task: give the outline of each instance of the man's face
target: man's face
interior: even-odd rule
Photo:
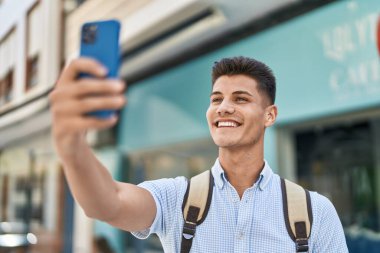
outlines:
[[[269,106],[269,100],[263,93],[259,93],[257,88],[258,84],[254,79],[244,75],[234,75],[230,76],[222,76],[218,78],[214,84],[212,93],[210,97],[210,105],[206,114],[211,135],[216,145],[223,148],[232,148],[246,146],[253,146],[258,142],[263,140],[265,128],[273,124],[277,113],[275,106]]]

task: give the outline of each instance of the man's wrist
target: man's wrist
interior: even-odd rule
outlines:
[[[69,135],[57,137],[55,139],[56,147],[58,154],[62,160],[63,163],[70,163],[70,160],[71,161],[75,162],[83,151],[84,150],[89,148],[89,146],[86,140],[86,134],[85,133],[81,134]]]

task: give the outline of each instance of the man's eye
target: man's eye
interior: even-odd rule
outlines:
[[[241,97],[237,97],[236,101],[240,102],[244,102],[249,101],[245,98]]]
[[[223,100],[220,98],[213,98],[210,100],[214,103],[216,102],[220,102]]]

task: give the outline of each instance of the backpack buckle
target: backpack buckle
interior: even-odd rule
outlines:
[[[194,223],[185,221],[183,229],[183,237],[188,240],[193,238],[195,234],[196,228],[196,224]]]
[[[296,239],[296,252],[308,252],[309,250],[308,243],[308,239],[306,238],[298,238],[300,239]]]

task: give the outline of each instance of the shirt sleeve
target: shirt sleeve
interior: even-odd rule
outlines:
[[[166,231],[172,226],[175,215],[172,215],[176,212],[178,201],[182,201],[181,195],[183,186],[188,181],[183,177],[179,177],[175,178],[167,179],[162,179],[150,181],[146,181],[138,185],[149,191],[154,199],[156,206],[156,215],[151,227],[146,229],[142,231],[137,231],[131,233],[138,239],[144,239],[148,238],[150,234],[155,233],[160,236],[166,234]]]
[[[313,246],[313,253],[348,253],[348,250],[345,237],[343,228],[338,215],[335,208],[329,199],[317,193],[313,192],[314,196],[315,203],[312,204],[313,208],[313,213],[316,212],[316,215],[312,215],[318,220],[314,220],[315,224],[313,224],[312,229],[315,229],[314,234],[315,232],[315,243]]]

